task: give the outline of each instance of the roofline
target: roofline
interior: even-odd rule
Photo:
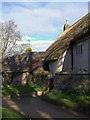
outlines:
[[[90,13],[88,13],[88,14],[84,16],[79,20],[76,22],[61,34],[55,41],[51,46],[50,44],[50,46],[46,51],[47,55],[46,53],[46,59],[45,57],[44,63],[46,63],[54,59],[52,59],[51,57],[53,57],[52,55],[56,53],[56,52],[62,48],[62,47],[59,48],[60,43],[62,45],[63,44],[64,48],[66,44],[66,46],[67,50],[71,42],[71,41],[75,40],[74,41],[79,37],[86,37],[88,35],[89,37],[88,28],[90,28],[90,23],[87,19],[89,15],[90,18]],[[84,27],[82,24],[83,20],[84,22]],[[87,23],[88,21],[89,23],[89,27]],[[70,42],[67,42],[67,38],[69,41]],[[71,34],[71,35],[69,35],[69,31]],[[75,35],[73,38],[72,34],[73,36],[75,33]],[[86,33],[83,32],[86,30]],[[78,31],[76,30],[78,27]],[[70,40],[68,39],[70,36]],[[64,44],[65,41],[67,43]],[[51,58],[51,59],[49,59],[49,58]],[[90,30],[89,31],[90,33]],[[55,57],[55,54],[54,56]]]

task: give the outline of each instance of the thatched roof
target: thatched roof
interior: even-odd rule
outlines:
[[[6,72],[10,73],[8,72],[12,73],[10,72],[14,73],[18,73],[27,72],[25,71],[29,72],[33,72],[31,71],[36,72],[38,72],[40,70],[44,71],[43,68],[43,63],[45,56],[45,52],[32,52],[29,54],[27,53],[19,54],[12,56],[6,58],[2,60],[2,72]]]
[[[49,69],[45,67],[48,65],[49,61],[54,61],[58,59],[64,52],[66,50],[70,47],[70,43],[73,42],[74,42],[81,39],[82,38],[84,40],[83,38],[87,36],[88,37],[90,37],[90,13],[87,14],[87,15],[83,17],[74,24],[71,26],[60,35],[55,41],[46,51],[47,54],[45,59],[44,62],[44,69],[48,70],[46,69]]]

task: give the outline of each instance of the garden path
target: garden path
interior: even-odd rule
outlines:
[[[29,96],[25,97],[22,97],[18,99],[14,98],[15,99],[7,99],[7,97],[3,97],[3,102],[2,100],[3,106],[7,107],[12,108],[17,111],[29,117],[36,118],[47,118],[52,120],[56,120],[53,118],[84,118],[88,117],[82,114],[80,114],[71,110],[66,109],[66,108],[54,105],[50,103],[48,103],[44,101],[42,101],[39,97],[34,95],[33,97]]]

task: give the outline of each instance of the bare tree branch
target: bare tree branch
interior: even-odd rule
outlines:
[[[14,44],[15,46],[16,41],[21,39],[20,33],[21,32],[17,31],[17,26],[13,20],[10,20],[10,21],[2,23],[2,29],[0,31],[0,35],[2,38],[2,58],[4,58],[6,54],[10,53],[8,54],[10,54],[11,50],[12,51]],[[6,52],[7,50],[7,53]]]

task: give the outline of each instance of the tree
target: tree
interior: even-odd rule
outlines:
[[[30,48],[32,47],[28,48],[27,47],[26,52],[32,52],[32,48]]]
[[[6,57],[4,56],[10,54],[13,50],[14,45],[15,47],[16,41],[21,39],[20,33],[17,29],[17,26],[13,20],[10,20],[10,21],[2,23],[2,31],[0,31],[1,34],[0,34],[2,41],[2,58]]]

